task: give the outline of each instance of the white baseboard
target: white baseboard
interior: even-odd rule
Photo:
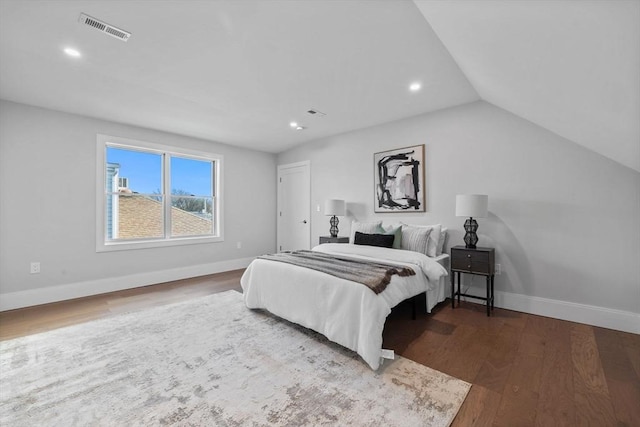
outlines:
[[[69,284],[9,293],[0,294],[0,311],[9,310],[72,299],[139,287],[238,269],[247,267],[254,258],[251,257],[152,272]],[[640,314],[631,312],[525,295],[496,291],[495,296],[495,306],[511,310],[576,322],[632,333],[640,334]],[[469,288],[469,293],[480,296],[484,295],[485,287],[475,287]],[[451,292],[447,286],[447,295]]]
[[[0,294],[0,311],[3,311],[32,306],[89,296],[161,283],[239,269],[247,267],[254,258],[251,257],[198,265],[110,278],[87,281],[55,286],[8,293]]]
[[[500,291],[495,291],[495,296],[494,306],[506,309],[575,322],[632,333],[640,334],[640,314],[631,312],[582,304]],[[487,293],[485,287],[470,287],[468,294],[483,296]],[[468,299],[471,303],[478,300]]]

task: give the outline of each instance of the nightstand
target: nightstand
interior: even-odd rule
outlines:
[[[333,236],[320,236],[319,239],[319,244],[328,243],[349,243],[349,237],[345,236],[331,237]]]
[[[495,248],[488,248],[478,247],[474,249],[470,249],[460,245],[451,248],[451,288],[452,308],[455,308],[455,296],[457,296],[459,305],[461,296],[484,300],[487,302],[487,316],[490,316],[490,312],[494,307],[494,286]],[[480,275],[486,276],[486,297],[470,295],[461,292],[461,273]],[[456,292],[455,288],[455,281],[456,272],[458,285]]]

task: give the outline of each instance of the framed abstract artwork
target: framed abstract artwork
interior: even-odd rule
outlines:
[[[389,212],[425,212],[424,164],[424,144],[410,147],[395,149],[374,154],[374,165],[375,175],[374,179],[375,191],[374,212],[378,213]]]

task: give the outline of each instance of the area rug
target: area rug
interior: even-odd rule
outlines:
[[[453,420],[468,392],[470,384],[400,357],[386,363],[377,371],[373,371],[354,353],[328,341],[320,335],[260,311],[245,308],[240,292],[229,291],[206,297],[95,321],[0,343],[0,426],[140,425],[223,426],[301,426],[305,425],[446,426]]]

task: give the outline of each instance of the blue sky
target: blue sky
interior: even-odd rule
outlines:
[[[107,147],[107,162],[120,164],[120,177],[129,178],[129,187],[132,191],[140,193],[157,193],[162,186],[162,155]],[[171,157],[171,181],[172,189],[184,190],[190,194],[201,196],[211,195],[212,188],[211,175],[211,162],[177,157]]]

